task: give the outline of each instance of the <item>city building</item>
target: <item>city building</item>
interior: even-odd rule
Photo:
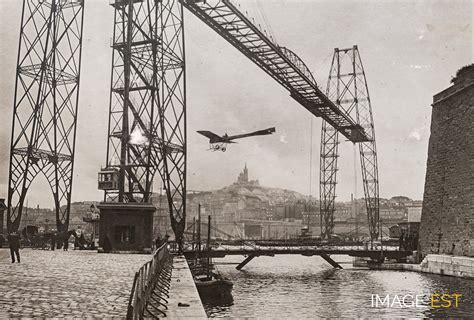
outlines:
[[[407,221],[410,222],[417,222],[419,223],[421,221],[422,207],[421,205],[411,205],[406,207],[407,209]]]

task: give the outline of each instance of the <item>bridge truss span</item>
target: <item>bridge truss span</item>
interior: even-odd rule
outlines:
[[[151,203],[153,180],[157,172],[162,181],[168,204],[172,228],[180,245],[184,233],[186,212],[186,105],[184,25],[183,8],[188,10],[226,40],[288,91],[293,98],[313,115],[324,119],[322,158],[324,162],[326,188],[323,193],[330,196],[329,207],[334,205],[337,162],[338,134],[359,145],[371,237],[378,234],[378,179],[374,129],[370,102],[364,73],[357,48],[337,51],[337,69],[332,68],[327,93],[323,93],[317,85],[311,72],[301,58],[289,49],[276,43],[230,0],[108,0],[114,10],[114,28],[106,166],[99,176],[99,188],[105,190],[104,201],[123,203]],[[84,0],[23,0],[23,8],[17,65],[10,161],[7,221],[9,231],[18,229],[26,194],[37,174],[44,174],[53,194],[58,231],[66,231],[68,227],[72,187],[82,43]],[[340,73],[342,56],[348,56],[352,67],[346,74]],[[328,210],[325,214],[326,234],[332,233],[333,217]]]
[[[348,139],[354,142],[368,140],[363,128],[358,125],[354,119],[324,94],[318,87],[311,74],[304,63],[295,53],[288,49],[280,46],[267,36],[265,31],[260,30],[251,19],[229,0],[179,0],[186,8],[225,39],[286,89],[294,99],[314,115],[322,118],[329,123]]]

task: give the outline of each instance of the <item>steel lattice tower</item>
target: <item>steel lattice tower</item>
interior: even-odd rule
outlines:
[[[68,230],[73,173],[79,86],[81,59],[84,0],[23,0],[22,15],[17,63],[10,159],[7,222],[8,232],[18,231],[26,195],[32,182],[39,173],[43,173],[52,190],[56,215],[56,222],[58,231]]]
[[[114,19],[113,54],[106,170],[112,170],[118,173],[118,186],[105,191],[105,201],[124,203],[134,202],[151,203],[152,184],[155,173],[159,173],[166,191],[172,226],[179,244],[185,227],[186,153],[186,112],[184,40],[182,5],[176,0],[115,0],[112,4],[115,10]]]
[[[370,99],[364,70],[357,46],[347,49],[335,49],[327,85],[327,94],[330,99],[340,106],[349,114],[354,114],[357,122],[363,128],[368,139],[364,141],[358,142],[362,174],[370,237],[373,241],[379,236],[379,187],[375,133]],[[321,138],[320,171],[320,190],[321,236],[327,238],[333,233],[337,177],[337,167],[339,136],[338,132],[323,120]]]

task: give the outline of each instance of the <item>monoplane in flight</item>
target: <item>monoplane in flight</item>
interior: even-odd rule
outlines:
[[[196,131],[205,137],[209,138],[210,150],[215,151],[220,150],[225,152],[227,144],[232,143],[238,143],[233,140],[254,136],[265,135],[269,135],[275,132],[275,127],[257,131],[238,135],[229,136],[227,133],[222,136],[220,136],[212,132],[208,131]]]

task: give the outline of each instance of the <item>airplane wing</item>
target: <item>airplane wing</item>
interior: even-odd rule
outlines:
[[[200,130],[202,131],[196,131],[200,134],[206,137],[212,141],[219,141],[223,138],[214,133],[209,131],[204,131]]]
[[[275,132],[275,127],[271,127],[273,128],[270,128],[253,132],[239,135],[229,136],[228,139],[229,141],[232,140],[249,137],[253,136],[264,135],[269,135]]]

